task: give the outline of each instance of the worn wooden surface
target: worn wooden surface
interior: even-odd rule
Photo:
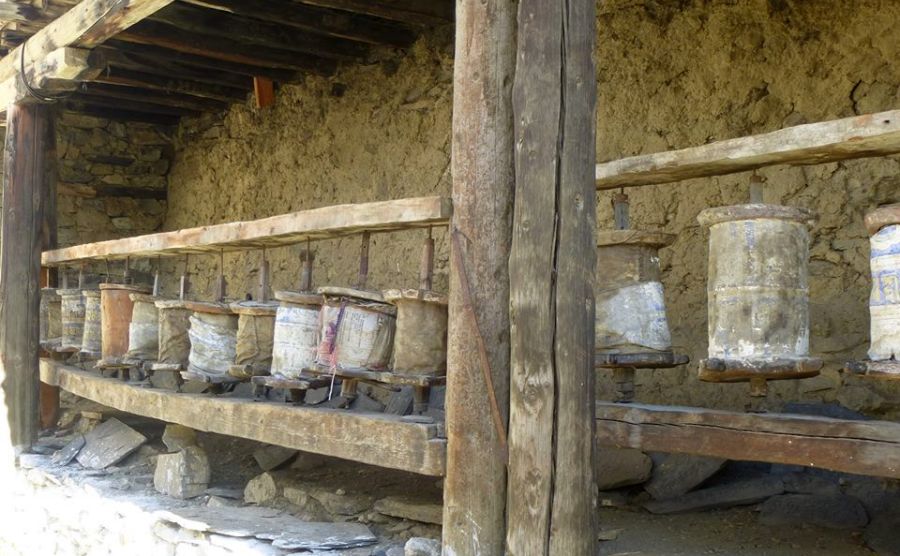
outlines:
[[[589,0],[546,1],[520,0],[517,66],[513,93],[516,140],[516,188],[512,247],[510,261],[511,365],[507,549],[511,555],[592,555],[596,553],[595,490],[593,463],[594,390],[593,381],[594,334],[595,194],[592,179],[595,159],[594,114],[596,100],[595,73],[592,59],[595,31],[595,2]]]
[[[8,108],[8,122],[3,159],[2,232],[0,236],[0,368],[12,444],[16,449],[27,449],[36,438],[39,426],[39,382],[36,372],[39,348],[39,306],[41,273],[40,252],[48,234],[44,230],[44,213],[47,199],[54,188],[56,156],[54,122],[50,105],[14,105]]]
[[[40,363],[41,380],[77,395],[126,412],[180,424],[194,429],[245,438],[267,443],[425,475],[440,476],[444,474],[446,441],[438,436],[439,425],[402,422],[399,417],[376,414],[363,414],[337,410],[287,406],[283,404],[254,402],[250,400],[181,393],[139,387],[43,359]]]
[[[48,54],[61,47],[70,46],[89,48],[94,47],[172,2],[174,0],[84,0],[31,36],[26,43],[14,49],[0,60],[0,83],[17,74],[21,58],[21,49],[25,48],[25,67],[40,61]]]
[[[448,435],[448,468],[444,486],[443,553],[458,556],[495,556],[504,554],[506,481],[506,454],[492,416],[489,389],[483,374],[477,329],[468,312],[460,284],[460,272],[464,270],[471,285],[471,303],[486,345],[495,394],[504,426],[507,419],[509,376],[509,283],[508,262],[514,185],[511,89],[515,63],[515,2],[457,1],[452,136],[452,166],[454,214],[450,228],[458,234],[460,249],[450,248],[459,257],[451,257],[448,333],[448,369],[446,400],[446,424]]]
[[[865,219],[865,225],[869,234],[874,235],[882,228],[889,225],[900,224],[900,202],[882,206],[866,214]]]
[[[63,47],[47,54],[44,58],[25,67],[25,77],[29,85],[41,95],[57,95],[74,90],[80,82],[94,77],[102,71],[101,60],[87,50],[68,47]],[[27,90],[19,73],[0,82],[0,113],[4,112],[11,103],[23,101],[31,102],[36,100]]]
[[[356,234],[366,231],[392,231],[446,224],[452,211],[450,200],[443,197],[423,197],[390,201],[331,206],[292,213],[251,221],[229,223],[99,242],[50,251],[43,254],[44,265],[51,265],[89,259],[121,259],[127,257],[244,250],[298,243],[310,239],[325,239]]]
[[[802,465],[851,473],[900,478],[900,423],[877,421],[853,421],[811,416],[780,414],[753,414],[685,407],[599,402],[597,406],[597,442],[603,446],[627,447],[648,451],[683,453],[731,459]]]
[[[900,152],[900,109],[883,112],[791,127],[769,133],[720,141],[697,147],[636,156],[599,164],[596,168],[596,187],[601,190],[678,181],[752,170],[761,167],[780,164],[800,165],[817,164],[855,158],[892,154]]]

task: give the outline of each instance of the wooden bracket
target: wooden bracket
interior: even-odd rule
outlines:
[[[272,80],[264,77],[257,77],[253,77],[254,93],[257,108],[263,109],[273,105],[275,101],[274,84]]]

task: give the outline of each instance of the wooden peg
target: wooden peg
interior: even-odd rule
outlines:
[[[180,280],[179,299],[184,301],[188,292],[189,286],[188,256],[189,255],[185,255],[184,260],[184,270],[181,276]]]
[[[369,258],[370,232],[362,232],[360,252],[360,263],[357,284],[358,289],[363,290],[366,288],[368,272]]]
[[[306,242],[305,256],[303,264],[300,282],[300,291],[307,292],[312,290],[312,267],[313,259],[310,247],[310,241],[308,238]]]
[[[255,76],[253,79],[254,91],[254,95],[257,108],[266,108],[274,104],[275,101],[274,82],[268,78]]]
[[[432,235],[432,228],[428,227],[428,235],[423,244],[422,258],[420,263],[419,290],[430,291],[433,286],[434,245],[434,241]]]
[[[215,290],[215,299],[219,302],[224,302],[226,296],[227,284],[224,274],[224,250],[220,250],[220,258],[219,273]]]
[[[123,280],[123,284],[131,284],[130,257],[126,257],[124,263]]]
[[[262,250],[262,258],[259,270],[259,291],[258,300],[262,302],[269,302],[269,282],[270,270],[265,247]]]

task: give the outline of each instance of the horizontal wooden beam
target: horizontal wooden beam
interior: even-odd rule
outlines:
[[[180,121],[180,116],[163,115],[139,111],[126,110],[88,103],[80,100],[70,98],[63,101],[62,104],[63,109],[67,111],[102,118],[125,122],[138,122],[147,123],[164,126],[172,126],[177,125]]]
[[[174,0],[83,0],[71,9],[38,31],[23,44],[0,59],[0,83],[12,77],[17,73],[22,54],[20,49],[25,48],[25,66],[41,61],[45,56],[62,47],[73,46],[90,49],[94,47],[172,2]]]
[[[100,97],[181,108],[193,111],[212,112],[224,111],[230,105],[226,102],[173,92],[162,92],[155,90],[140,89],[135,87],[95,83],[83,83],[79,89],[80,93]]]
[[[97,49],[107,60],[109,65],[114,68],[124,68],[157,75],[240,89],[247,91],[252,90],[252,75],[247,72],[259,70],[261,76],[271,71],[282,77],[296,77],[296,72],[271,68],[260,68],[239,64],[232,68],[232,63],[205,57],[181,53],[173,50],[111,40],[103,47]]]
[[[144,21],[121,33],[116,37],[122,41],[165,48],[184,53],[247,65],[276,68],[307,72],[318,75],[329,76],[335,72],[337,66],[335,61],[293,51],[257,45],[250,45],[236,42],[224,37],[191,34],[170,25],[153,21]]]
[[[96,198],[119,197],[139,199],[167,200],[167,190],[160,188],[151,188],[127,186],[95,186],[63,182],[57,183],[57,190],[58,194],[85,198]]]
[[[92,79],[92,82],[132,87],[170,93],[175,93],[211,99],[229,103],[242,102],[247,98],[247,90],[223,85],[205,83],[178,78],[170,75],[159,75],[118,67],[108,66],[107,69]]]
[[[395,231],[448,224],[452,209],[450,199],[442,197],[423,197],[389,201],[332,206],[281,215],[253,221],[235,222],[93,243],[44,252],[42,264],[49,266],[91,259],[120,259],[126,257],[168,255],[253,249],[299,243],[308,239],[315,240],[348,236],[368,231]]]
[[[88,50],[64,47],[51,52],[40,60],[26,66],[25,77],[29,85],[39,96],[51,96],[74,90],[78,86],[78,82],[92,78],[102,71],[102,66],[98,59]],[[21,76],[17,74],[0,83],[0,113],[4,113],[12,102],[40,101],[25,85]]]
[[[364,57],[368,49],[367,45],[354,41],[315,34],[279,23],[275,23],[226,13],[221,11],[197,7],[180,3],[175,3],[158,12],[149,20],[170,25],[196,35],[222,37],[234,42],[249,45],[254,45],[307,54],[323,58],[331,58],[339,60],[358,60]]]
[[[184,0],[188,3],[243,16],[290,26],[312,33],[348,39],[370,44],[404,47],[410,45],[415,40],[416,34],[403,25],[385,20],[315,7],[307,6],[288,0]]]
[[[114,379],[106,378],[43,358],[40,364],[41,381],[76,395],[122,411],[189,427],[196,430],[233,436],[383,467],[397,469],[430,476],[443,476],[445,467],[446,441],[438,436],[440,428],[435,424],[407,423],[398,416],[373,413],[367,414],[331,409],[322,409],[273,403],[261,403],[250,400],[181,393],[139,387]]]
[[[41,14],[40,10],[29,4],[19,1],[4,0],[0,2],[0,21],[17,22],[26,22],[41,18]]]
[[[421,25],[436,25],[453,21],[455,4],[452,0],[430,0],[424,2],[420,0],[392,0],[388,1],[356,0],[300,0],[303,4],[314,5],[368,15],[396,21]]]
[[[769,133],[721,141],[686,149],[636,156],[599,164],[596,168],[596,186],[601,190],[644,185],[666,183],[746,171],[773,165],[806,165],[833,162],[850,159],[893,154],[900,152],[900,110],[883,112],[842,119],[795,126]]]
[[[185,116],[194,117],[201,115],[200,111],[166,105],[157,104],[139,100],[127,100],[119,98],[113,98],[79,91],[70,97],[71,101],[76,101],[102,108],[108,108],[116,110],[121,110],[168,116],[174,116],[181,117]]]
[[[851,473],[900,479],[900,423],[877,421],[857,421],[791,414],[750,414],[697,408],[601,402],[597,404],[597,420],[596,437],[599,445],[632,448],[648,451],[682,453],[731,459],[800,465]]]

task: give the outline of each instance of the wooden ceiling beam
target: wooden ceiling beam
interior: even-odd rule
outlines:
[[[170,93],[177,93],[216,100],[230,103],[245,101],[248,91],[244,89],[205,83],[171,77],[166,75],[158,75],[117,67],[109,66],[104,72],[91,80],[93,82],[132,87]]]
[[[25,65],[40,61],[51,52],[65,46],[74,46],[86,48],[94,47],[172,2],[172,0],[84,0],[38,31],[23,44],[10,52],[0,60],[0,83],[15,75],[21,61],[21,49],[25,47]]]
[[[308,6],[285,0],[182,0],[186,3],[218,10],[237,15],[282,24],[313,33],[376,45],[385,45],[397,47],[407,47],[416,39],[416,34],[410,29],[396,22],[317,7]]]
[[[378,1],[368,0],[299,0],[302,4],[324,7],[367,15],[417,25],[437,25],[454,21],[455,2],[451,0],[382,0]]]
[[[307,32],[298,32],[297,28],[260,20],[179,3],[175,3],[156,13],[150,20],[156,22],[167,24],[182,30],[201,35],[219,37],[247,45],[255,45],[338,60],[359,60],[365,56],[368,47],[361,43],[344,39],[311,34]]]
[[[53,96],[69,92],[77,88],[80,81],[92,78],[102,71],[102,65],[98,56],[92,55],[90,51],[71,47],[63,47],[48,54],[38,61],[25,66],[25,76],[24,81],[19,74],[6,79],[0,85],[0,113],[5,113],[9,105],[18,102],[29,102],[41,99],[34,95]],[[24,86],[27,80],[28,87]]]
[[[235,88],[247,91],[252,90],[252,77],[242,72],[230,72],[229,64],[213,59],[185,54],[167,49],[109,41],[107,46],[98,48],[103,54],[112,68],[123,68],[151,74]],[[296,73],[283,70],[271,70],[275,73],[294,76]],[[253,70],[257,68],[242,65],[241,68]],[[260,74],[265,74],[265,68],[259,68]]]
[[[230,105],[226,102],[177,93],[163,92],[127,86],[114,85],[99,83],[82,83],[78,93],[99,97],[144,103],[203,112],[217,112],[225,110]]]
[[[74,101],[78,101],[88,105],[115,110],[129,111],[134,112],[143,112],[149,114],[180,117],[185,116],[195,117],[200,115],[200,111],[164,105],[141,101],[136,101],[121,99],[113,99],[106,96],[101,96],[82,92],[78,92],[70,98]]]
[[[335,72],[337,66],[335,61],[295,52],[256,45],[249,45],[233,41],[226,38],[206,35],[189,34],[178,28],[156,22],[144,21],[117,35],[121,41],[164,48],[188,54],[251,66],[256,66],[307,72],[319,75],[329,76]]]
[[[102,105],[98,105],[76,99],[70,99],[62,102],[62,108],[66,111],[93,116],[95,117],[125,122],[135,122],[146,123],[164,126],[173,126],[178,124],[181,118],[177,116],[163,115],[138,111],[124,110]]]

